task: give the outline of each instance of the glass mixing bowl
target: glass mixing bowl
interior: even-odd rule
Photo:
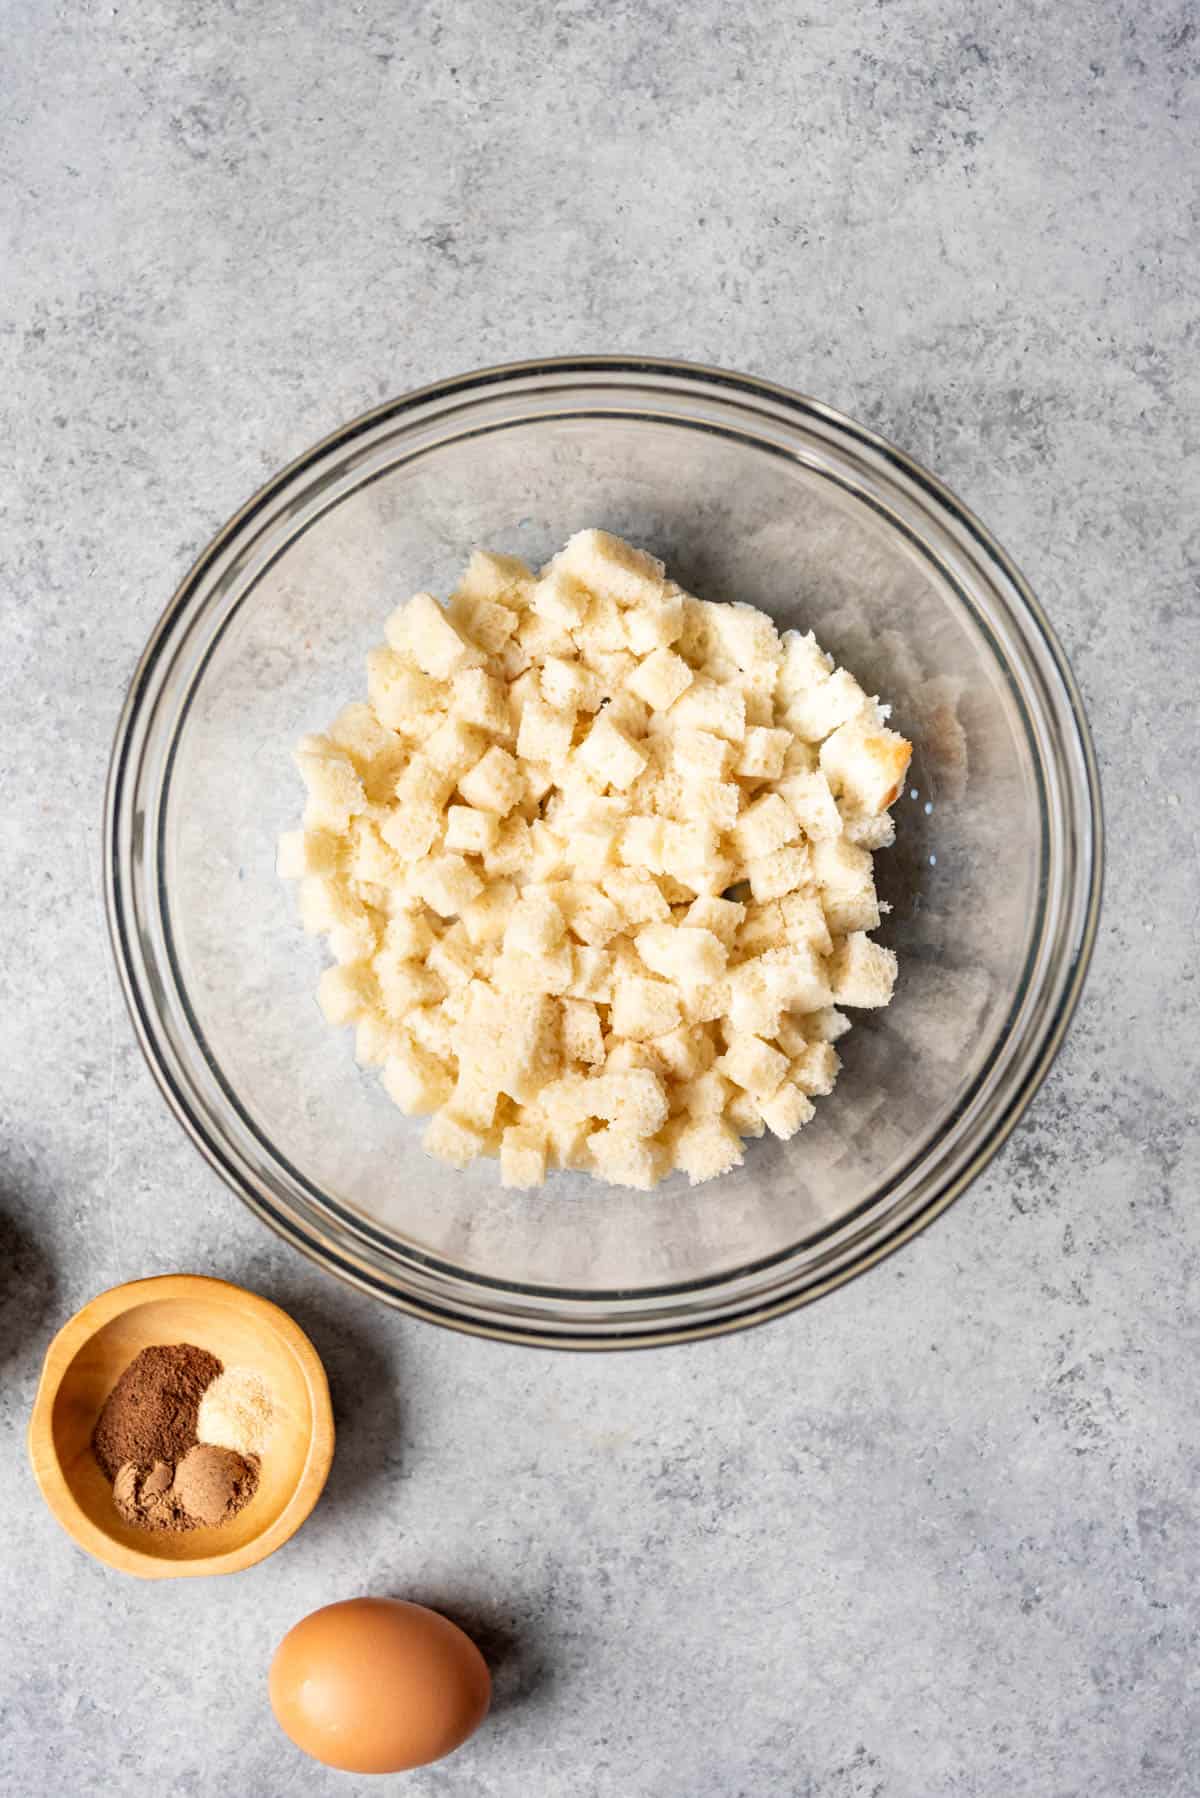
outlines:
[[[271,481],[213,541],[175,594],[140,661],[117,735],[107,802],[108,911],[124,989],[150,1067],[179,1118],[216,1169],[277,1232],[321,1264],[389,1302],[444,1324],[523,1342],[600,1348],[660,1343],[752,1324],[815,1297],[881,1258],[947,1205],[995,1152],[1044,1076],[1078,996],[1095,931],[1101,876],[1101,821],[1095,764],[1076,686],[1039,606],[1013,565],[961,503],[903,453],[829,408],[758,380],[682,364],[588,357],[507,367],[437,384],[384,406],[332,435]],[[678,1175],[650,1196],[559,1174],[537,1193],[504,1192],[492,1161],[459,1174],[423,1156],[420,1120],[404,1119],[315,1005],[321,947],[300,933],[294,891],[274,875],[276,836],[298,822],[303,796],[289,751],[366,688],[363,661],[392,606],[418,588],[449,592],[470,548],[484,545],[541,563],[577,528],[597,523],[655,551],[684,586],[710,600],[743,599],[816,637],[887,702],[916,747],[893,850],[878,856],[879,889],[893,906],[880,936],[900,953],[901,978],[888,1011],[856,1014],[836,1091],[792,1142],[750,1141],[740,1170],[692,1191]]]

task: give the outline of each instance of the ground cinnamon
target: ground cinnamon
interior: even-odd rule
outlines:
[[[212,1354],[188,1343],[148,1346],[127,1366],[106,1402],[93,1432],[93,1450],[108,1479],[114,1482],[123,1465],[131,1462],[148,1470],[160,1462],[173,1467],[197,1441],[197,1413],[204,1391],[222,1371],[222,1363]]]

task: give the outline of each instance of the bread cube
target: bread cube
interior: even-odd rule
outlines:
[[[826,957],[832,952],[832,938],[820,900],[811,893],[792,892],[783,896],[777,902],[787,943],[806,944],[819,956]]]
[[[721,1074],[711,1067],[687,1082],[681,1089],[683,1107],[693,1119],[720,1118],[731,1095],[735,1090],[730,1082]]]
[[[594,643],[581,637],[580,653],[582,658],[596,673],[601,682],[605,697],[611,698],[619,693],[637,664],[635,657],[626,650],[608,651],[597,649]],[[616,620],[619,626],[620,620],[619,613]]]
[[[421,755],[430,766],[444,776],[452,787],[459,777],[476,764],[487,746],[487,739],[481,731],[450,714],[423,743]]]
[[[645,1039],[663,1034],[675,1028],[681,1021],[680,1001],[673,989],[661,980],[626,976],[615,981],[610,1023],[617,1036]]]
[[[495,880],[488,885],[480,895],[462,908],[460,919],[470,941],[477,953],[485,945],[499,942],[503,938],[509,916],[517,898],[517,890],[512,883],[504,880]]]
[[[767,857],[782,847],[795,841],[800,835],[800,827],[784,801],[776,793],[768,793],[755,800],[742,815],[732,835],[736,849],[746,863]]]
[[[760,1104],[776,1090],[787,1075],[789,1065],[787,1057],[757,1035],[739,1034],[734,1035],[724,1055],[718,1058],[714,1064],[715,1068],[738,1086],[751,1093]]]
[[[873,728],[858,720],[841,725],[823,742],[820,752],[820,766],[834,792],[850,802],[857,811],[870,816],[886,811],[900,795],[913,747],[899,734],[885,727]]]
[[[498,1095],[494,1087],[480,1077],[474,1069],[461,1069],[443,1113],[458,1123],[485,1134],[491,1131],[495,1118]]]
[[[356,702],[344,707],[328,731],[329,739],[339,748],[346,752],[361,772],[375,757],[397,746],[398,740],[395,733],[381,724],[371,706],[363,702]]]
[[[389,1097],[407,1115],[425,1115],[436,1110],[448,1100],[454,1084],[446,1065],[410,1038],[397,1046],[384,1063],[382,1084]]]
[[[746,727],[744,695],[734,687],[716,682],[707,677],[697,677],[672,707],[669,714],[673,729],[679,731],[703,731],[720,737],[735,745],[743,742]]]
[[[558,1075],[563,1061],[559,1007],[553,997],[529,992],[503,993],[479,981],[469,987],[465,1013],[453,1036],[460,1067],[480,1085],[493,1087],[521,1104],[533,1100],[544,1086]]]
[[[384,645],[370,651],[367,660],[367,684],[370,704],[382,726],[407,735],[414,719],[443,709],[449,691],[440,683],[419,670],[413,662]]]
[[[455,676],[451,684],[451,714],[461,725],[474,727],[494,736],[512,738],[513,723],[508,704],[507,690],[496,677],[483,668],[465,669]]]
[[[532,571],[526,563],[517,557],[477,550],[472,553],[455,595],[497,601],[509,601],[519,607],[526,603],[526,593],[534,578]]]
[[[741,602],[714,605],[709,615],[709,623],[722,653],[741,670],[748,670],[759,664],[773,666],[783,659],[783,650],[777,629],[769,616],[757,608]]]
[[[610,533],[594,528],[575,533],[555,560],[555,566],[576,577],[595,594],[609,594],[623,606],[634,606],[661,601],[664,584],[664,570],[661,562]]]
[[[763,1120],[777,1138],[786,1142],[815,1115],[815,1108],[810,1099],[797,1085],[785,1080],[770,1097],[756,1101]]]
[[[713,784],[701,784],[684,793],[682,804],[683,809],[676,812],[676,816],[687,816],[712,825],[719,833],[733,832],[738,824],[744,794],[735,782],[722,782]]]
[[[602,710],[575,753],[576,758],[592,777],[601,784],[622,790],[628,787],[646,765],[647,755],[640,747],[611,722]]]
[[[379,828],[381,838],[407,866],[416,863],[427,855],[441,834],[443,821],[439,805],[402,802],[389,811]]]
[[[741,1165],[744,1158],[739,1138],[721,1118],[705,1116],[687,1123],[673,1132],[672,1146],[674,1165],[687,1174],[690,1185],[694,1186],[722,1175]]]
[[[503,817],[512,810],[523,794],[524,784],[519,765],[509,753],[498,745],[492,745],[458,782],[458,792],[472,807]]]
[[[299,909],[302,928],[307,935],[322,934],[333,928],[343,914],[349,896],[342,880],[338,876],[311,875],[302,878],[299,887]]]
[[[461,590],[452,596],[446,609],[446,615],[460,636],[491,656],[500,655],[518,627],[520,611],[489,598],[464,594]]]
[[[423,672],[438,680],[447,681],[462,668],[481,665],[485,655],[479,647],[462,636],[433,596],[427,593],[417,593],[403,609],[403,627],[404,645]],[[392,637],[389,620],[389,642]]]
[[[554,770],[562,769],[570,754],[576,715],[573,709],[556,709],[539,697],[531,697],[523,708],[517,738],[517,755],[524,760],[542,763]]]
[[[577,945],[572,952],[572,975],[566,991],[574,998],[587,999],[599,1003],[610,1003],[613,995],[613,958],[603,949]]]
[[[564,854],[570,868],[580,881],[595,883],[602,881],[604,875],[614,866],[617,838],[615,830],[600,829],[596,830],[570,830],[567,835]]]
[[[764,951],[751,966],[757,966],[768,990],[783,1008],[805,1012],[815,1010],[828,1003],[831,996],[826,965],[809,944],[799,942]]]
[[[531,854],[529,825],[523,817],[516,815],[504,819],[495,846],[483,854],[484,869],[489,879],[511,877],[523,874],[527,868]]]
[[[531,590],[530,601],[532,607],[539,615],[561,629],[569,631],[582,624],[587,615],[590,595],[587,588],[559,563],[552,563]]]
[[[856,1008],[879,1008],[889,1004],[897,973],[897,959],[894,952],[874,942],[863,932],[857,931],[847,936],[837,948],[829,965],[830,982],[835,1003]]]
[[[789,699],[781,719],[795,734],[809,742],[821,742],[841,725],[862,714],[869,706],[868,698],[854,678],[844,669],[839,669],[823,683]]]
[[[435,939],[427,919],[421,911],[396,911],[390,918],[385,928],[383,938],[383,949],[397,960],[422,960],[431,948]]]
[[[624,928],[625,920],[617,907],[597,886],[585,881],[580,881],[574,884],[567,910],[571,931],[583,943],[594,948],[602,948]]]
[[[786,702],[823,684],[834,670],[834,660],[819,647],[812,632],[803,635],[793,630],[783,632],[781,640],[782,657],[776,690],[781,701]]]
[[[394,1021],[405,1021],[408,1013],[418,1007],[435,1005],[446,996],[446,985],[441,976],[424,962],[400,957],[384,947],[376,954],[372,963],[382,1008]]]
[[[654,1052],[653,1040],[641,1041],[616,1037],[611,1034],[605,1039],[605,1058],[602,1066],[606,1073],[621,1073],[637,1069],[648,1070],[657,1075],[663,1071],[660,1063]]]
[[[631,675],[626,688],[653,710],[659,712],[666,712],[694,680],[693,671],[684,660],[668,648],[658,648],[643,660]]]
[[[511,1126],[504,1130],[501,1142],[501,1183],[504,1188],[526,1190],[541,1186],[546,1178],[547,1140],[543,1134],[527,1127]]]
[[[732,1095],[727,1104],[723,1116],[725,1124],[741,1137],[761,1138],[765,1132],[765,1126],[758,1104],[751,1094],[733,1087]]]
[[[746,907],[746,916],[737,938],[737,949],[740,957],[745,958],[759,955],[766,949],[784,946],[789,940],[780,907],[780,902],[772,900],[761,904],[752,902]]]
[[[575,643],[568,629],[541,613],[530,610],[522,616],[515,638],[534,663],[539,663],[549,656],[571,656],[575,650]]]
[[[447,991],[466,986],[475,974],[475,958],[472,945],[461,922],[457,922],[434,942],[426,957],[426,967],[442,980]]]
[[[569,867],[564,840],[541,819],[533,822],[529,829],[529,857],[526,871],[530,882],[543,883],[563,878]]]
[[[409,757],[411,747],[398,735],[393,732],[393,743],[375,756],[362,769],[362,781],[367,800],[371,806],[386,805],[393,799],[396,785]],[[441,714],[431,714],[435,718]]]
[[[587,1144],[596,1171],[607,1183],[642,1191],[652,1191],[661,1178],[670,1171],[670,1157],[663,1145],[651,1140],[633,1135],[618,1126],[611,1126],[588,1135]]]
[[[455,1061],[454,1034],[458,1020],[450,1014],[442,1003],[415,1007],[404,1018],[404,1027],[412,1041],[440,1061],[448,1065]]]
[[[494,813],[479,811],[465,805],[451,805],[447,810],[445,828],[445,847],[448,852],[460,854],[481,854],[495,845],[499,833],[499,820]]]
[[[635,943],[641,959],[651,971],[677,983],[690,984],[708,982],[719,978],[725,971],[727,952],[721,940],[707,929],[663,923],[646,926],[636,934]]]
[[[568,1060],[597,1065],[603,1062],[605,1053],[598,1011],[594,1002],[575,998],[564,998],[562,1002],[562,1043],[564,1057]]]
[[[843,826],[839,809],[825,774],[819,771],[799,772],[785,776],[778,784],[776,790],[797,820],[808,839],[812,841],[832,840],[841,835]]]
[[[827,1006],[797,1017],[796,1022],[807,1042],[837,1042],[851,1029],[850,1020],[834,1008]]]
[[[745,905],[708,895],[696,898],[691,904],[684,919],[685,926],[711,932],[727,949],[731,949],[740,926],[746,914]]]
[[[355,1058],[360,1066],[383,1066],[388,1058],[406,1046],[408,1040],[402,1027],[380,1010],[373,1010],[361,1014],[355,1023]]]
[[[359,962],[329,967],[322,972],[318,984],[318,1001],[327,1020],[335,1026],[346,1026],[376,1008],[378,1001],[378,993],[370,964]]]
[[[842,821],[844,839],[851,844],[873,852],[890,846],[895,842],[896,828],[894,817],[886,811],[874,816],[843,812]]]
[[[606,870],[601,882],[604,892],[618,908],[624,928],[668,920],[670,909],[653,879],[647,874],[635,869],[616,867]]]
[[[664,1076],[679,1081],[691,1081],[711,1066],[715,1056],[715,1049],[709,1034],[703,1025],[689,1023],[663,1035],[650,1039],[642,1045],[651,1055],[649,1065]]]
[[[784,1003],[775,986],[769,983],[759,958],[735,967],[728,979],[728,991],[726,1011],[719,1015],[727,1017],[734,1031],[739,1034],[760,1036],[766,1039],[775,1038],[780,1027]]]
[[[772,728],[775,723],[774,694],[778,670],[775,665],[759,663],[747,670],[737,673],[733,678],[733,683],[743,694],[747,728]],[[788,742],[796,740],[788,733]]]
[[[572,946],[565,941],[549,954],[531,955],[524,951],[504,950],[493,968],[492,979],[498,990],[505,993],[534,995],[545,994],[559,995],[566,992],[573,977]]]
[[[628,644],[635,655],[645,656],[660,648],[664,648],[677,641],[683,629],[684,618],[682,596],[678,593],[665,592],[659,601],[645,601],[630,609],[626,614],[625,625]]]
[[[533,956],[548,955],[560,945],[566,933],[566,925],[562,913],[552,897],[544,893],[527,889],[520,897],[510,913],[504,935],[504,953],[517,952]]]
[[[394,851],[382,838],[375,822],[366,816],[361,816],[351,821],[344,864],[347,877],[355,882],[386,888],[402,884],[404,879],[404,870]]]
[[[398,778],[393,796],[401,807],[425,810],[440,809],[453,788],[455,777],[453,773],[431,761],[422,751],[413,756]]]
[[[603,712],[608,722],[632,740],[636,741],[646,736],[651,714],[645,702],[631,690],[628,681],[611,699]]]
[[[482,893],[484,884],[473,867],[460,854],[443,854],[428,858],[414,867],[411,878],[414,891],[437,915],[448,918],[458,914]]]
[[[840,1058],[832,1044],[818,1041],[805,1045],[801,1052],[790,1058],[789,1080],[802,1092],[811,1096],[825,1096],[832,1092],[841,1066]]]
[[[346,895],[345,914],[330,926],[327,939],[329,948],[337,963],[348,964],[371,960],[378,946],[380,914],[372,910],[351,895]]]
[[[791,738],[789,731],[753,725],[748,727],[734,766],[734,771],[740,778],[774,780],[782,774],[785,753]]]
[[[672,737],[672,765],[685,781],[694,784],[722,781],[733,765],[737,750],[721,736],[700,728],[675,728]]]
[[[605,1119],[633,1137],[653,1136],[667,1120],[668,1104],[662,1081],[656,1073],[644,1067],[612,1072],[607,1068],[590,1082],[589,1104],[591,1115]]]
[[[445,1108],[435,1114],[423,1135],[422,1146],[428,1155],[462,1170],[486,1152],[486,1138],[484,1133],[457,1119]]]
[[[818,886],[822,905],[831,930],[837,934],[876,929],[881,918],[874,886],[872,860],[869,852],[841,840],[815,842],[811,851],[812,875]]]
[[[805,886],[810,879],[811,867],[807,844],[795,844],[748,863],[746,868],[753,898],[759,902],[781,897]]]
[[[725,1016],[731,1002],[731,982],[727,976],[715,981],[699,983],[682,988],[680,996],[685,1019],[690,1024],[700,1024],[715,1021]]]
[[[323,875],[336,872],[342,860],[344,839],[333,831],[325,829],[291,831],[282,833],[278,840],[276,870],[282,878],[297,879],[310,875]]]
[[[790,1064],[802,1057],[809,1046],[800,1023],[794,1015],[785,1014],[782,1018],[774,1039],[776,1046],[788,1057]],[[794,1071],[789,1077],[794,1077]]]
[[[719,857],[719,834],[715,827],[705,822],[687,824],[671,821],[664,823],[662,838],[662,867],[665,872],[693,891],[687,895],[689,904],[693,892],[699,890],[699,882],[695,877],[704,866],[716,862]]]
[[[599,708],[604,696],[604,687],[598,675],[579,660],[548,656],[541,667],[539,677],[542,697],[552,712],[573,714],[579,711],[593,713]],[[569,741],[562,753],[564,757],[570,745]]]
[[[367,802],[361,779],[349,754],[324,737],[311,736],[303,739],[294,752],[294,760],[307,789],[308,798],[305,810],[305,827],[340,833],[345,831],[352,816],[364,810]]]
[[[533,667],[532,657],[523,643],[516,637],[510,637],[496,659],[504,679],[510,683],[514,683]],[[512,692],[510,684],[509,700],[511,706]]]

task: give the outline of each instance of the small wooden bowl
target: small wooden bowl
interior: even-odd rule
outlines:
[[[289,1539],[310,1514],[325,1484],[334,1448],[334,1429],[326,1375],[312,1342],[277,1305],[232,1284],[203,1276],[173,1275],[126,1283],[94,1298],[57,1333],[47,1352],[29,1426],[29,1455],[40,1490],[56,1519],[80,1546],[110,1567],[145,1578],[174,1578],[236,1572],[258,1563]],[[274,1412],[257,1491],[248,1506],[224,1525],[176,1533],[132,1527],[119,1516],[109,1483],[92,1454],[91,1437],[98,1415],[123,1370],[146,1346],[184,1342],[206,1349],[227,1365],[255,1368],[272,1394]]]

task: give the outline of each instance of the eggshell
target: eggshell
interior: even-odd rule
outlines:
[[[363,1598],[333,1604],[309,1614],[284,1637],[273,1659],[268,1682],[274,1716],[290,1739],[310,1757],[337,1769],[364,1774],[390,1773],[425,1765],[453,1752],[476,1730],[490,1707],[491,1681],[485,1661],[473,1642],[451,1620],[421,1605],[395,1599]]]

